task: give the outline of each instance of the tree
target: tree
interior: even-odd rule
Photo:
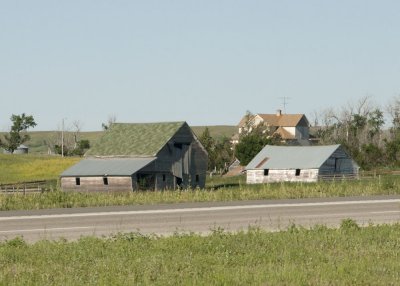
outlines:
[[[9,134],[4,136],[4,140],[0,140],[0,146],[9,152],[12,153],[22,144],[30,139],[30,136],[26,132],[29,128],[33,128],[37,125],[32,115],[26,115],[24,112],[20,115],[15,115],[13,114],[10,118],[13,124],[12,125]]]
[[[240,161],[241,165],[244,166],[248,164],[255,156],[256,154],[260,152],[265,145],[267,145],[269,140],[265,137],[257,133],[251,133],[247,135],[242,137],[239,143],[236,145],[235,150],[235,154],[236,158]]]
[[[215,167],[219,170],[223,170],[225,173],[228,169],[228,165],[234,160],[232,145],[229,138],[224,137],[220,140],[216,142],[214,150],[214,167]]]
[[[233,161],[233,152],[230,140],[225,137],[220,140],[215,140],[210,134],[209,129],[207,126],[199,138],[199,140],[208,153],[208,170],[211,171],[217,169],[222,171],[226,171],[227,165]]]
[[[199,138],[199,140],[203,146],[206,150],[208,154],[208,170],[213,170],[215,166],[215,140],[211,137],[208,126],[205,129]]]
[[[102,128],[104,131],[108,130],[111,126],[112,124],[116,122],[116,115],[109,115],[108,118],[107,123],[102,123]]]

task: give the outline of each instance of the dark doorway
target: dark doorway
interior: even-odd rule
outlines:
[[[137,181],[138,189],[141,190],[154,190],[155,188],[155,178],[153,174],[139,174],[141,173],[137,174]]]
[[[176,187],[180,189],[182,188],[183,180],[182,178],[176,177]]]

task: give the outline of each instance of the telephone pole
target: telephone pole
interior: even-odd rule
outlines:
[[[62,120],[62,125],[61,140],[61,154],[63,158],[64,156],[64,117]]]

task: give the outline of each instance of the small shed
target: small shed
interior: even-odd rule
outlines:
[[[278,182],[288,181],[291,182],[315,182],[319,180],[349,177],[354,178],[358,177],[359,167],[355,161],[347,154],[341,145],[315,146],[273,146],[267,145],[260,151],[246,167],[247,179],[247,184]]]
[[[205,184],[208,159],[208,154],[186,122],[165,122],[163,123],[141,123],[137,124],[125,123],[114,123],[94,145],[85,155],[84,159],[61,174],[61,188],[66,191],[120,191],[168,189],[198,187],[203,188]]]

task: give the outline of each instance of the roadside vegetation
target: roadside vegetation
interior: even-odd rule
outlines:
[[[28,245],[21,237],[0,243],[0,285],[7,285],[396,285],[400,284],[399,250],[400,246],[400,224],[375,226],[360,228],[353,220],[344,220],[339,229],[329,229],[324,226],[316,226],[309,230],[293,226],[282,232],[270,233],[254,228],[238,233],[227,233],[220,229],[213,230],[211,235],[205,237],[195,234],[178,234],[168,237],[146,236],[136,233],[118,234],[109,238],[84,237],[76,241],[68,242],[64,240],[52,241],[41,241]]]
[[[374,178],[351,181],[344,181],[309,183],[280,183],[257,185],[246,185],[244,176],[231,178],[215,177],[208,182],[206,189],[184,190],[148,191],[126,192],[63,192],[57,188],[56,190],[40,193],[33,193],[24,195],[23,193],[7,194],[0,194],[0,210],[21,210],[55,208],[89,207],[97,206],[138,205],[167,203],[225,201],[271,199],[321,198],[328,197],[360,196],[377,195],[400,195],[400,176],[378,176]]]

